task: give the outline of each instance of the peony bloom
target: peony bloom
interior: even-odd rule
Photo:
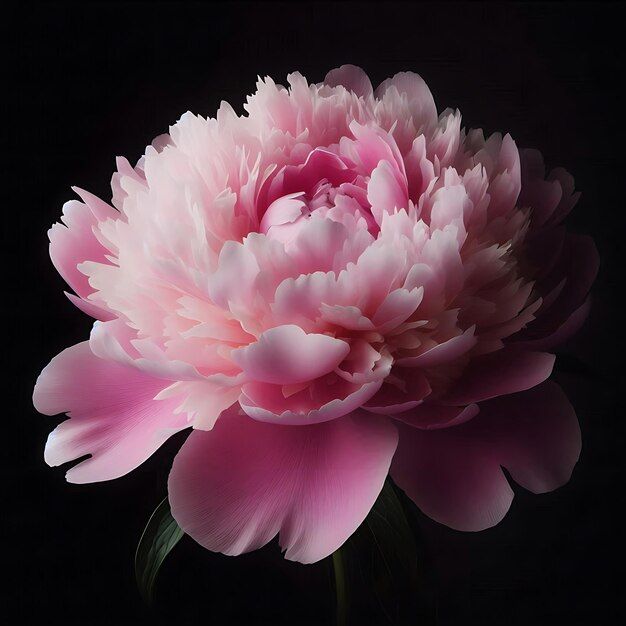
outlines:
[[[49,233],[51,261],[75,293],[67,298],[96,320],[89,340],[62,351],[41,373],[34,392],[35,407],[44,414],[69,414],[48,439],[44,458],[52,467],[89,455],[66,473],[69,482],[82,483],[116,479],[139,465],[176,431],[193,429],[174,461],[168,484],[172,514],[184,531],[208,549],[234,555],[261,547],[277,535],[287,558],[309,564],[331,554],[352,534],[370,511],[388,474],[428,516],[459,530],[481,530],[500,522],[514,497],[502,467],[522,486],[539,494],[566,483],[580,452],[580,434],[575,414],[557,385],[547,381],[555,359],[549,351],[579,328],[589,308],[587,294],[598,268],[597,254],[591,239],[566,233],[560,224],[577,200],[572,177],[560,168],[546,174],[538,151],[519,151],[511,136],[462,129],[459,110],[438,112],[428,87],[416,73],[399,73],[374,90],[366,74],[355,66],[341,66],[315,85],[296,72],[288,76],[289,89],[261,79],[240,116],[225,102],[209,120],[189,113],[149,146],[135,167],[120,157],[112,182],[112,206],[80,189]]]

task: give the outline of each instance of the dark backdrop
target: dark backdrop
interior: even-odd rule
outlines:
[[[136,541],[152,508],[164,496],[167,467],[182,438],[176,438],[133,474],[113,482],[81,486],[65,484],[62,470],[46,468],[41,454],[48,433],[60,419],[42,417],[32,409],[30,397],[37,372],[60,350],[87,337],[91,323],[63,297],[64,284],[48,260],[46,234],[76,184],[108,199],[115,155],[138,159],[145,145],[187,110],[212,115],[223,98],[239,109],[259,73],[284,82],[288,71],[299,70],[312,81],[320,81],[328,69],[346,62],[363,65],[375,84],[400,70],[418,71],[430,85],[439,107],[460,107],[466,125],[510,132],[520,145],[540,148],[550,166],[563,165],[574,174],[583,195],[569,222],[570,229],[594,235],[603,259],[592,314],[583,332],[559,354],[557,377],[577,410],[583,434],[583,454],[570,483],[555,493],[534,497],[518,487],[510,513],[497,528],[478,534],[458,534],[418,514],[414,523],[421,551],[422,583],[416,594],[415,624],[454,625],[616,624],[623,617],[622,570],[616,559],[623,540],[624,521],[618,507],[624,491],[624,416],[619,406],[624,324],[617,301],[623,277],[624,197],[623,154],[624,15],[619,4],[513,4],[326,3],[294,4],[13,4],[2,8],[2,137],[3,184],[2,249],[6,254],[3,288],[3,424],[1,616],[11,624],[275,624],[332,624],[334,605],[330,564],[303,566],[282,561],[276,545],[236,559],[210,554],[185,538],[166,563],[159,581],[157,607],[150,612],[141,602],[135,588],[132,565]]]

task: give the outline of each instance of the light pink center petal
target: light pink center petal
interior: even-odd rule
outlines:
[[[256,381],[275,384],[293,384],[315,379],[335,369],[350,351],[350,346],[344,341],[320,334],[307,334],[300,327],[292,325],[274,327],[262,334],[257,342],[245,347],[234,350],[231,354],[232,360],[241,367],[245,375]]]

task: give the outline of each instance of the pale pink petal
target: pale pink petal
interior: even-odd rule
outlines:
[[[165,351],[149,339],[137,339],[137,332],[120,319],[103,322],[95,322],[90,337],[89,344],[92,352],[97,356],[103,359],[114,361],[129,367],[136,368],[153,377],[173,381],[202,379],[203,377],[193,365],[168,356]]]
[[[389,161],[382,160],[373,171],[367,189],[367,197],[370,204],[373,216],[378,224],[382,224],[383,214],[387,213],[391,214],[396,210],[406,208],[408,204],[408,190],[398,181],[398,177],[393,167]]]
[[[388,295],[378,308],[373,317],[372,321],[379,333],[384,334],[398,327],[410,317],[415,311],[423,299],[424,290],[420,287],[409,290],[401,288],[393,291]]]
[[[261,383],[244,383],[239,403],[246,414],[259,421],[289,425],[302,425],[320,423],[336,419],[357,409],[373,397],[380,388],[383,381],[379,379],[362,385],[350,383],[337,377],[339,382],[329,385],[322,379],[319,385],[305,388],[301,391],[286,397],[280,386]]]
[[[321,318],[326,321],[349,330],[374,330],[374,326],[371,320],[363,316],[362,312],[358,307],[352,306],[330,305],[322,304],[320,308]]]
[[[50,256],[55,268],[73,290],[81,297],[85,297],[94,291],[85,275],[78,270],[77,266],[86,261],[92,261],[102,263],[109,263],[106,257],[109,252],[96,238],[92,229],[97,225],[98,220],[89,206],[78,201],[68,201],[63,208],[62,223],[55,223],[48,233],[50,241]]]
[[[221,414],[232,406],[238,400],[241,390],[239,385],[232,386],[222,385],[208,381],[182,381],[174,383],[160,392],[155,399],[162,400],[169,398],[176,398],[178,405],[175,410],[179,413],[184,412],[187,417],[186,421],[196,429],[209,430],[214,426]]]
[[[245,375],[252,380],[275,384],[292,384],[312,380],[334,370],[349,353],[351,347],[344,341],[320,334],[307,334],[300,327],[293,325],[285,325],[273,328],[264,332],[257,342],[233,351],[230,358],[242,368]]]
[[[293,261],[295,266],[300,274],[311,274],[318,271],[326,272],[334,269],[334,259],[342,250],[345,244],[349,239],[349,232],[343,224],[331,220],[314,217],[308,220],[304,220],[297,236],[288,250],[289,255]]]
[[[101,306],[87,299],[78,297],[74,294],[64,292],[67,298],[81,311],[94,318],[101,321],[107,321],[115,318],[115,314],[109,311],[103,306]]]
[[[132,368],[96,357],[90,349],[87,341],[62,351],[40,374],[34,391],[33,402],[39,412],[49,415],[66,412],[70,418],[59,425],[49,436],[45,453],[46,462],[53,467],[90,454],[90,458],[71,468],[67,473],[67,481],[77,483],[95,482],[116,478],[129,472],[142,463],[172,435],[188,426],[185,416],[174,412],[177,403],[172,400],[159,401],[153,398],[168,384]]]
[[[260,270],[255,256],[242,244],[232,241],[227,241],[221,251],[219,257],[219,265],[217,270],[209,279],[209,291],[212,301],[223,308],[228,308],[231,302],[244,304],[250,301],[253,295],[255,282]]]
[[[417,74],[410,72],[401,72],[385,80],[375,89],[375,94],[377,98],[383,98],[387,95],[394,96],[389,92],[394,88],[400,95],[405,94],[408,99],[409,106],[409,110],[413,117],[416,129],[423,125],[429,127],[434,126],[437,121],[437,110],[430,90],[423,79]]]
[[[363,521],[373,505],[384,483],[397,442],[397,431],[388,421],[359,414],[331,422],[312,426],[288,427],[260,423],[234,413],[218,421],[214,429],[208,432],[193,431],[175,459],[168,483],[169,497],[173,516],[184,531],[209,550],[236,555],[260,548],[279,534],[279,542],[287,559],[307,563],[319,561],[340,547]]]

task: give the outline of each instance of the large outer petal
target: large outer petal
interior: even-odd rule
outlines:
[[[495,525],[504,517],[512,501],[513,493],[500,467],[507,468],[516,482],[537,494],[555,489],[568,481],[581,449],[580,431],[574,411],[559,387],[550,381],[532,390],[482,403],[479,415],[461,425],[443,429],[426,431],[407,425],[399,425],[400,440],[390,473],[395,481],[427,515],[440,522],[458,530],[478,531]]]
[[[143,462],[173,434],[188,426],[186,415],[173,413],[179,403],[179,399],[157,400],[153,398],[170,382],[160,380],[131,367],[96,357],[91,351],[88,342],[83,342],[65,350],[55,357],[38,377],[32,401],[39,412],[49,415],[65,412],[71,417],[59,425],[50,435],[46,444],[45,459],[49,465],[56,466],[90,454],[90,458],[71,468],[67,473],[67,481],[77,483],[96,482],[116,478],[129,472]]]
[[[363,521],[373,505],[384,483],[397,442],[397,431],[388,420],[357,413],[328,423],[296,427],[261,423],[233,412],[219,420],[212,431],[193,431],[175,459],[169,480],[169,497],[174,518],[191,537],[210,550],[236,556],[267,544],[277,533],[287,559],[307,563],[318,561],[338,549]]]

